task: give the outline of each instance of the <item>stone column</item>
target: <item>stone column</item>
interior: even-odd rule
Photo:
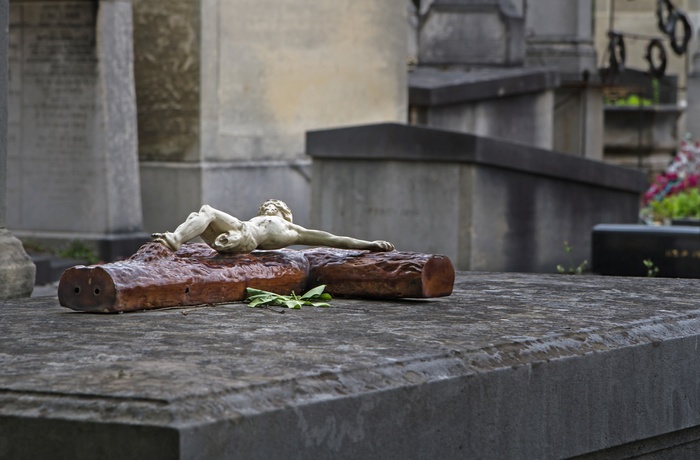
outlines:
[[[138,168],[135,94],[133,78],[132,17],[130,0],[72,1],[63,0],[31,1],[16,0],[10,4],[10,108],[8,149],[8,197],[7,224],[18,237],[36,239],[39,243],[61,245],[71,240],[80,240],[93,246],[102,260],[112,260],[130,256],[148,237],[143,231]]]
[[[145,226],[148,231],[170,230],[205,203],[245,218],[252,217],[263,200],[277,196],[290,204],[296,222],[309,225],[311,163],[304,153],[305,131],[325,127],[407,119],[405,0],[345,0],[323,1],[293,0],[134,0],[136,69],[140,154]]]
[[[592,0],[569,1],[551,0],[537,0],[526,2],[526,53],[525,62],[527,66],[545,66],[556,68],[559,72],[562,86],[556,90],[554,96],[554,125],[553,150],[594,159],[602,160],[603,142],[603,101],[598,75],[593,35]]]
[[[33,290],[35,275],[35,267],[31,260],[26,253],[20,241],[12,235],[6,227],[6,193],[7,161],[8,106],[8,0],[0,0],[0,299],[4,299],[29,296]]]
[[[421,10],[426,12],[422,16],[418,37],[418,58],[421,65],[496,66],[520,66],[524,58],[523,28],[524,24],[522,14],[511,0],[432,0],[427,8],[422,5]]]

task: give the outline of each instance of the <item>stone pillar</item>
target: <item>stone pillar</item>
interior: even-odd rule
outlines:
[[[132,19],[130,0],[77,1],[49,0],[41,2],[16,0],[10,4],[10,108],[8,148],[8,196],[7,225],[21,238],[35,239],[42,243],[60,245],[73,239],[93,245],[101,259],[112,260],[130,256],[148,236],[143,232],[138,169],[135,95],[133,78]]]
[[[593,34],[592,0],[583,0],[572,2],[556,0],[537,0],[526,3],[526,53],[525,62],[527,66],[546,66],[556,68],[560,73],[561,85],[554,93],[554,125],[553,150],[562,152],[602,160],[603,142],[603,99],[598,77]]]
[[[26,253],[20,241],[12,235],[6,227],[6,204],[5,195],[6,189],[7,167],[8,96],[8,0],[0,0],[0,299],[4,299],[29,296],[33,290],[35,275],[35,267],[31,260]]]
[[[515,66],[522,65],[524,58],[523,28],[524,24],[523,17],[511,0],[433,0],[428,8],[421,8],[425,13],[421,19],[418,34],[418,59],[422,65]]]
[[[141,169],[145,223],[147,231],[172,229],[205,202],[244,218],[252,217],[263,200],[276,196],[288,202],[299,224],[308,224],[311,180],[310,160],[304,154],[305,131],[312,129],[385,120],[404,121],[407,114],[405,0],[339,0],[318,2],[301,0],[168,0],[134,0],[136,71]]]

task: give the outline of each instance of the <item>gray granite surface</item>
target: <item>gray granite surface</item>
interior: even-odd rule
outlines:
[[[26,459],[17,443],[27,436],[16,420],[53,420],[107,426],[163,428],[178,440],[165,441],[157,436],[163,458],[232,458],[242,453],[244,457],[278,458],[360,458],[369,455],[397,458],[434,456],[459,457],[466,453],[504,455],[520,452],[539,458],[555,458],[588,452],[697,424],[698,371],[692,364],[700,330],[699,286],[696,280],[490,273],[458,273],[454,295],[445,298],[383,302],[334,299],[332,309],[307,308],[281,313],[240,303],[206,308],[171,309],[115,315],[76,313],[59,306],[55,296],[2,302],[0,311],[0,453]],[[138,433],[126,435],[111,429],[108,439],[122,447],[144,442]],[[91,429],[71,430],[62,443],[76,442]],[[653,393],[659,398],[637,407],[629,404]],[[691,339],[689,356],[671,349]],[[639,384],[637,374],[650,376],[649,381]],[[52,427],[42,427],[44,437],[50,436]],[[668,402],[668,413],[655,413]]]

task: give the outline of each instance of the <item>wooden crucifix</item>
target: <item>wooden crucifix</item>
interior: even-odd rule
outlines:
[[[260,208],[258,215],[249,221],[243,221],[206,205],[193,214],[173,232],[153,234],[154,242],[145,244],[128,260],[101,265],[72,267],[64,273],[59,283],[58,296],[61,305],[78,311],[101,312],[120,312],[168,307],[239,301],[245,299],[245,288],[251,287],[281,294],[300,293],[325,283],[327,292],[338,297],[379,299],[440,297],[451,294],[455,275],[451,261],[445,256],[396,251],[391,243],[384,241],[367,241],[310,229],[294,224],[288,206],[279,200],[268,200]],[[301,251],[281,248],[297,244],[327,246]],[[183,243],[200,236],[207,244]]]

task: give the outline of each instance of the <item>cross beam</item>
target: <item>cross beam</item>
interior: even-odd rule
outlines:
[[[256,251],[247,254],[223,255],[203,244],[185,244],[175,253],[158,243],[146,243],[128,260],[100,265],[72,267],[64,272],[57,289],[60,305],[74,310],[90,312],[122,312],[180,306],[233,302],[245,299],[247,286],[280,294],[300,293],[325,283],[327,292],[337,297],[386,299],[439,297],[451,295],[455,274],[452,262],[445,256],[398,251],[380,252],[318,248],[300,251],[296,250]]]

